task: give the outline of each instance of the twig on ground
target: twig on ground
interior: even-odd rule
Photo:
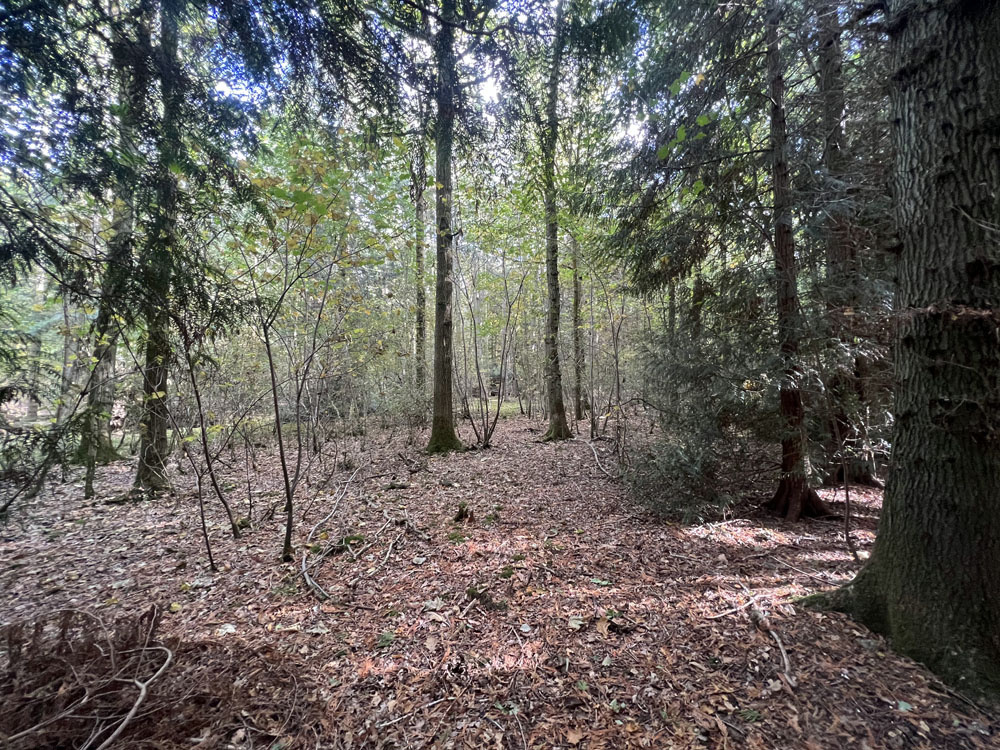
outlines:
[[[146,698],[149,686],[159,678],[173,662],[173,652],[164,646],[149,646],[148,648],[164,651],[166,655],[164,662],[152,676],[143,681],[134,678],[133,683],[138,687],[140,692],[127,715],[119,723],[114,732],[99,745],[96,750],[105,750],[110,747],[136,715],[140,706]]]
[[[586,444],[592,450],[595,460],[595,462],[600,471],[605,474],[608,478],[614,481],[622,479],[620,474],[616,476],[612,474],[601,464],[599,456],[592,442],[582,440],[578,438],[573,438],[574,441]]]
[[[371,571],[373,573],[377,571],[377,570],[386,565],[393,551],[396,544],[402,539],[405,534],[405,530],[394,539],[389,544],[385,554],[377,567]]]
[[[403,522],[405,530],[412,533],[422,540],[429,542],[431,538],[428,534],[416,527],[411,520],[404,509],[403,516]]]
[[[308,565],[309,546],[318,529],[324,524],[336,513],[352,482],[356,476],[366,464],[362,464],[355,470],[347,480],[334,502],[331,510],[312,527],[307,537],[301,560],[301,574],[306,585],[321,602],[330,599],[329,594],[309,575],[309,569],[316,566],[323,560],[330,549],[330,545],[327,546],[312,565]],[[347,550],[351,551],[349,544]]]
[[[790,660],[784,645],[780,637],[767,618],[761,611],[752,605],[749,613],[751,621],[757,629],[769,634],[776,643],[779,649],[783,662],[784,672],[788,685],[792,688],[797,686],[796,680],[791,670]],[[740,584],[743,589],[751,598],[751,605],[755,597],[751,591],[741,580]]]
[[[736,607],[714,615],[707,615],[703,616],[703,619],[712,620],[718,619],[739,612],[748,607],[753,606],[755,602],[755,598],[751,598],[750,600]]]
[[[458,696],[449,696],[449,697],[438,699],[425,704],[411,711],[401,715],[389,721],[383,722],[377,725],[378,728],[384,728],[397,723],[423,710],[447,701],[454,701],[458,699]]]
[[[801,569],[794,566],[780,558],[774,556],[773,559],[795,571],[814,579],[826,585],[833,585],[834,582],[828,579],[823,578],[820,576]]]
[[[407,469],[410,474],[414,474],[427,469],[428,468],[428,464],[426,460],[419,462],[409,458],[401,452],[396,453],[403,461],[406,465]]]

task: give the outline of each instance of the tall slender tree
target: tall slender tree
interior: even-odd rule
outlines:
[[[549,424],[542,440],[562,440],[572,436],[566,417],[559,352],[559,335],[561,304],[561,293],[559,281],[559,234],[558,199],[556,181],[556,153],[559,135],[559,87],[566,33],[565,14],[565,0],[558,0],[555,8],[554,29],[546,88],[544,114],[540,130],[542,165],[542,178],[546,232],[546,271],[547,305],[545,336],[545,371]]]
[[[113,198],[110,234],[97,314],[93,328],[93,364],[87,392],[87,411],[81,433],[81,451],[85,467],[85,497],[93,497],[96,464],[114,460],[116,453],[111,443],[109,421],[114,399],[114,365],[120,328],[113,320],[122,313],[121,304],[126,297],[135,239],[137,174],[132,168],[119,169],[112,188]],[[113,83],[118,92],[118,144],[127,161],[139,161],[139,130],[146,117],[145,110],[149,96],[151,61],[148,54],[152,47],[150,30],[153,8],[152,2],[144,0],[136,10],[134,23],[126,23],[117,4],[112,7],[111,32],[111,67]]]
[[[437,75],[435,92],[436,112],[435,135],[435,168],[436,268],[433,399],[432,423],[428,452],[445,452],[462,448],[462,444],[456,433],[453,400],[453,307],[454,289],[453,270],[454,260],[452,155],[459,85],[455,45],[455,30],[459,23],[456,0],[442,0],[438,29],[434,39],[434,53]]]
[[[167,389],[171,352],[168,309],[174,255],[178,254],[178,187],[176,171],[182,159],[181,116],[182,92],[178,55],[178,42],[181,8],[172,2],[161,3],[158,56],[161,116],[157,153],[156,197],[155,214],[142,263],[144,283],[147,293],[142,313],[145,326],[145,339],[143,373],[143,413],[140,423],[139,458],[135,480],[136,489],[159,491],[169,488],[165,465],[169,450],[168,435]]]
[[[427,173],[424,136],[422,130],[414,140],[410,165],[411,184],[410,189],[414,210],[414,278],[415,300],[414,333],[415,384],[422,404],[426,388],[426,294],[425,283],[426,235],[426,201],[425,192],[427,180]]]
[[[580,250],[579,243],[571,233],[570,240],[572,251],[573,289],[572,308],[572,330],[574,374],[573,389],[574,413],[575,418],[578,422],[583,419],[583,386],[585,363],[583,343],[583,320],[582,316],[583,300],[583,289]]]
[[[817,81],[822,117],[824,183],[825,223],[826,300],[829,341],[833,362],[832,371],[825,381],[833,411],[830,415],[830,448],[827,452],[828,477],[876,485],[870,462],[851,455],[860,437],[857,421],[850,414],[861,410],[848,408],[851,403],[862,405],[865,399],[862,355],[853,353],[852,341],[855,335],[852,324],[853,314],[860,302],[859,289],[861,281],[852,233],[853,204],[849,193],[850,173],[850,157],[844,125],[846,98],[843,64],[842,32],[837,5],[823,3],[817,10],[818,73]]]
[[[772,3],[766,21],[767,68],[771,104],[770,127],[771,172],[773,196],[773,247],[777,287],[778,337],[783,373],[779,391],[780,413],[783,420],[781,475],[776,493],[770,502],[770,507],[788,520],[796,521],[803,515],[828,515],[828,511],[815,491],[809,487],[806,472],[806,438],[804,428],[805,414],[800,386],[801,368],[798,361],[801,320],[792,218],[786,129],[784,72],[782,66],[779,41],[780,8]]]

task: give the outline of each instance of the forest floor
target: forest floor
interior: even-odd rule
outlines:
[[[591,448],[579,441],[540,445],[538,423],[504,419],[492,449],[427,458],[400,436],[353,455],[356,468],[300,488],[295,563],[280,564],[281,477],[275,459],[258,460],[253,528],[234,541],[214,498],[206,494],[209,529],[219,572],[207,567],[192,475],[177,477],[177,495],[151,502],[107,504],[127,490],[133,468],[127,461],[102,471],[95,500],[83,502],[80,481],[53,484],[0,529],[0,623],[62,621],[62,664],[71,652],[108,654],[73,645],[155,605],[162,614],[157,638],[170,652],[171,664],[156,676],[168,651],[119,647],[118,677],[129,667],[94,746],[122,721],[140,691],[131,680],[149,681],[148,693],[123,728],[115,747],[182,748],[805,748],[1000,748],[1000,724],[951,692],[920,666],[891,652],[884,641],[842,615],[796,609],[795,598],[845,582],[858,570],[844,543],[841,521],[808,521],[791,526],[753,510],[726,522],[684,526],[657,521],[628,501],[625,487],[602,474]],[[0,732],[44,717],[37,704],[46,691],[23,694],[31,675],[1,670]],[[95,718],[49,696],[70,714],[10,747],[70,747],[67,733]],[[853,492],[857,546],[871,549],[879,503],[877,492]],[[246,482],[240,460],[226,477],[227,492],[246,515]],[[304,551],[314,580],[330,597],[321,602],[300,574]],[[62,696],[84,695],[68,673],[54,683]],[[766,616],[774,636],[751,622],[756,612]],[[828,490],[824,495],[838,510],[843,496]],[[463,502],[471,517],[454,520]]]

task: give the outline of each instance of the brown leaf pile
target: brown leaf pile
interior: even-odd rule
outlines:
[[[254,482],[254,528],[234,542],[222,515],[208,498],[211,535],[221,572],[208,571],[200,535],[196,499],[188,492],[145,504],[85,506],[75,484],[57,486],[22,511],[21,522],[0,531],[0,610],[4,623],[35,621],[55,609],[86,609],[106,621],[159,604],[165,641],[175,644],[176,663],[150,690],[150,711],[121,734],[122,747],[515,748],[997,748],[997,723],[947,690],[922,667],[892,653],[881,639],[842,616],[797,610],[792,599],[849,580],[858,567],[847,552],[840,522],[816,521],[790,526],[756,514],[723,523],[684,527],[656,522],[627,501],[625,489],[598,470],[589,447],[576,442],[537,444],[538,430],[525,420],[504,421],[491,450],[425,459],[393,438],[351,453],[354,467],[301,486],[297,562],[281,565],[279,519],[260,520],[281,501],[277,468],[266,461]],[[856,542],[864,552],[873,540],[879,497],[855,492]],[[103,498],[115,497],[128,485],[129,466],[115,466],[101,476]],[[233,459],[227,492],[246,513],[246,488],[240,463]],[[320,602],[299,573],[303,553],[315,583],[330,597]],[[317,526],[343,494],[333,516]],[[758,624],[763,616],[777,639]]]

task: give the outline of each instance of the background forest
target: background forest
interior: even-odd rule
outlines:
[[[212,454],[230,443],[284,434],[306,461],[337,434],[375,424],[413,430],[445,415],[431,448],[457,448],[451,422],[466,434],[465,443],[488,446],[498,414],[547,418],[551,437],[609,437],[638,494],[676,516],[725,510],[756,472],[773,473],[784,429],[777,392],[791,379],[802,403],[799,446],[810,480],[877,482],[887,464],[891,386],[887,361],[895,237],[889,215],[884,33],[878,15],[833,5],[746,8],[550,5],[452,9],[283,7],[140,6],[72,6],[7,11],[8,100],[4,113],[5,318],[4,471],[30,491],[54,464],[94,467],[120,456],[138,455],[137,489],[164,489],[166,463],[189,454],[208,476]],[[791,232],[774,231],[776,199]],[[778,141],[783,155],[776,182],[772,153]],[[442,361],[433,359],[437,340],[450,341]],[[783,273],[795,283],[779,293],[774,279]]]
[[[819,604],[848,612],[973,696],[995,695],[1000,669],[1000,554],[997,550],[998,285],[1000,10],[995,2],[646,2],[642,0],[253,0],[0,1],[0,512],[8,523],[27,518],[45,492],[64,492],[87,505],[186,502],[213,572],[216,513],[232,539],[249,533],[295,569],[318,600],[330,598],[310,562],[322,524],[307,516],[325,486],[386,475],[358,458],[388,444],[414,477],[438,454],[475,449],[486,462],[519,424],[542,443],[576,439],[604,479],[621,480],[639,511],[662,522],[712,524],[766,511],[787,522],[823,518],[856,564],[869,560],[870,529],[852,530],[852,496],[870,499],[890,478],[885,512],[898,519],[854,584],[828,592]],[[355,557],[364,536],[339,535],[340,547]],[[464,502],[440,510],[463,523]],[[402,516],[400,538],[423,532]]]

